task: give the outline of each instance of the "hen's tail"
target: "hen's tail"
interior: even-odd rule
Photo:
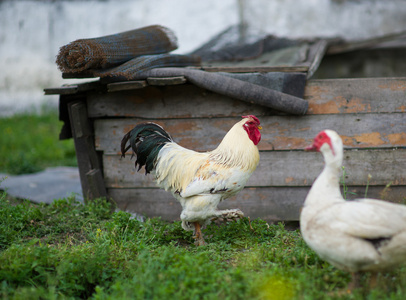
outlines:
[[[141,123],[136,126],[124,136],[121,142],[121,149],[122,157],[125,157],[125,153],[132,147],[133,152],[132,156],[136,155],[137,159],[135,163],[135,168],[138,164],[138,172],[144,165],[147,175],[154,167],[156,159],[159,152],[164,145],[169,142],[173,142],[171,136],[159,125],[151,122],[149,123]],[[129,141],[129,145],[127,146],[128,141]]]

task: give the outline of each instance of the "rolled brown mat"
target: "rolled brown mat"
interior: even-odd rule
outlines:
[[[65,73],[76,73],[91,69],[102,69],[112,67],[123,63],[141,55],[150,54],[158,54],[170,52],[178,47],[177,43],[177,39],[173,31],[165,27],[158,25],[153,25],[112,35],[95,38],[85,39],[79,39],[61,47],[57,56],[56,62],[60,70]]]

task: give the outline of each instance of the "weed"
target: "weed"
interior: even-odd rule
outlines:
[[[344,166],[342,166],[342,175],[340,184],[342,185],[343,197],[346,201],[349,194],[356,195],[356,193],[350,192],[348,192],[348,187],[346,183],[347,174]]]
[[[392,182],[389,182],[382,191],[380,195],[381,199],[386,199],[387,195],[387,194],[390,190],[390,188],[392,184]],[[406,203],[406,202],[404,203],[405,205]]]
[[[372,179],[372,175],[370,174],[368,174],[366,187],[365,191],[364,198],[367,198],[368,188],[369,188],[370,180]]]

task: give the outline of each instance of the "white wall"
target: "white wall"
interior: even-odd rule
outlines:
[[[75,82],[79,80],[62,80],[61,73],[56,67],[55,58],[60,47],[76,39],[102,36],[154,24],[160,24],[170,28],[175,32],[178,38],[179,48],[174,52],[183,53],[193,50],[219,32],[232,25],[238,23],[237,7],[234,0],[210,0],[200,1],[178,0],[147,0],[123,1],[111,0],[99,1],[95,0],[83,1],[3,1],[0,5],[0,115],[6,115],[26,108],[32,105],[37,107],[40,103],[57,104],[58,96],[43,96],[43,89],[47,87],[57,87],[63,84]]]
[[[402,31],[406,30],[406,0],[308,0],[304,1],[296,0],[243,0],[245,5],[244,14],[244,18],[249,26],[249,32],[254,34],[263,33],[274,34],[296,38],[309,37],[342,37],[349,40],[363,39]]]
[[[252,37],[265,34],[274,34],[288,37],[339,36],[351,39],[358,39],[406,30],[406,0],[400,0],[268,0],[98,0],[30,0],[0,0],[0,116],[23,109],[32,104],[36,106],[44,101],[56,105],[58,96],[43,96],[43,89],[47,87],[56,87],[66,83],[76,82],[78,80],[62,80],[61,75],[55,64],[55,58],[60,47],[76,39],[95,37],[110,34],[154,24],[160,24],[175,30],[180,46],[176,53],[186,53],[196,48],[218,33],[232,25],[239,24],[241,18],[248,26],[247,34]]]

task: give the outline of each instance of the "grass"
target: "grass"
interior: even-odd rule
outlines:
[[[246,218],[233,222],[209,225],[203,232],[209,245],[201,247],[194,246],[192,233],[184,231],[179,221],[168,223],[156,218],[140,222],[128,213],[120,211],[112,212],[111,204],[101,199],[86,205],[75,202],[73,198],[56,200],[52,205],[36,204],[25,201],[17,203],[3,192],[0,196],[0,298],[5,299],[335,299],[334,293],[347,285],[350,279],[349,274],[338,270],[323,261],[305,244],[298,230],[286,230],[283,224],[268,224],[261,219],[251,220]],[[349,299],[403,299],[406,292],[406,269],[402,268],[390,273],[382,275],[377,288],[370,291],[365,288],[355,291]]]
[[[32,173],[40,171],[47,167],[62,165],[65,166],[75,166],[77,165],[73,140],[59,140],[59,133],[63,123],[58,120],[57,112],[44,108],[40,114],[25,113],[9,117],[0,118],[0,126],[1,130],[0,139],[0,172],[11,174],[21,174]]]
[[[320,259],[304,242],[298,229],[289,231],[284,224],[268,224],[260,219],[251,220],[246,218],[233,222],[213,224],[203,230],[208,246],[194,247],[192,233],[184,231],[179,222],[166,222],[158,218],[150,219],[140,222],[128,213],[120,211],[115,212],[112,204],[102,199],[84,205],[76,202],[74,197],[56,200],[51,205],[37,204],[13,198],[5,192],[0,192],[0,299],[239,299],[339,299],[336,293],[346,286],[350,280],[350,274],[338,270]],[[41,116],[22,115],[0,120],[1,128],[5,128],[6,135],[0,136],[0,171],[18,173],[36,170],[55,165],[75,165],[75,155],[72,141],[58,142],[58,134],[61,126],[55,112],[44,111]],[[362,288],[343,298],[350,299],[404,299],[406,292],[406,266],[392,272],[381,275],[375,289]],[[361,278],[366,281],[368,274]]]

